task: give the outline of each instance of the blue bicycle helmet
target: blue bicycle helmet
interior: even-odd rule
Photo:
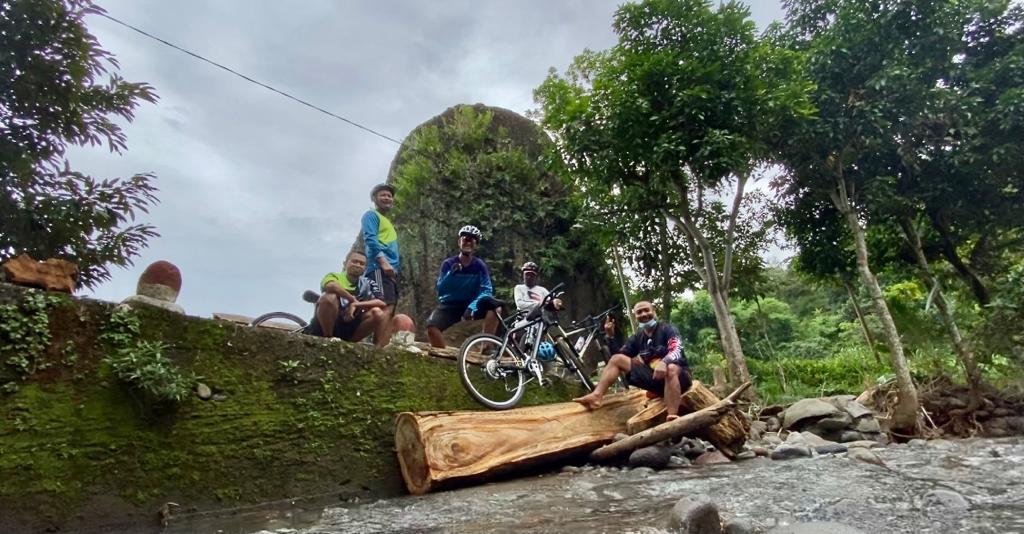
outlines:
[[[553,345],[549,342],[545,342],[547,341],[541,343],[538,349],[537,359],[541,361],[550,361],[554,360],[555,356],[555,350]]]

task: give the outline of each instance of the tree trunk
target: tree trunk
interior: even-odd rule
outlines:
[[[942,245],[940,249],[946,259],[954,269],[968,284],[978,303],[982,306],[988,305],[991,300],[988,289],[974,270],[964,263],[956,249],[949,227],[942,214],[938,212],[931,212],[929,216],[932,226],[939,234],[942,239]]]
[[[969,402],[968,411],[973,411],[980,406],[982,377],[972,350],[961,334],[943,293],[940,281],[933,274],[922,247],[920,237],[913,223],[908,217],[900,219],[900,224],[906,238],[913,252],[924,281],[934,291],[934,300],[943,322],[949,334],[956,352],[964,368],[969,388]]]
[[[665,440],[696,432],[711,426],[734,409],[736,400],[750,384],[749,382],[742,385],[726,398],[694,412],[682,416],[675,420],[663,423],[621,440],[602,447],[591,453],[590,458],[594,461],[606,461],[625,454],[638,448],[655,444]],[[740,439],[741,445],[747,436],[745,432]],[[733,451],[721,450],[727,455]]]
[[[662,253],[660,260],[660,272],[662,295],[662,303],[663,311],[661,315],[665,321],[671,321],[672,301],[672,285],[671,274],[672,259],[669,254]],[[667,243],[669,238],[668,223],[667,217],[663,215],[659,215],[659,232],[662,243]]]
[[[866,342],[871,349],[877,363],[881,364],[881,358],[877,350],[873,336],[857,301],[851,285],[844,277],[842,283],[846,290],[854,310],[862,329]]]
[[[740,341],[729,309],[727,291],[723,292],[723,285],[720,281],[712,248],[697,226],[690,211],[690,204],[685,187],[677,185],[680,194],[682,211],[681,217],[672,217],[674,222],[684,230],[691,248],[696,248],[700,254],[696,259],[700,260],[697,270],[704,282],[712,303],[721,340],[726,359],[729,365],[730,375],[733,385],[751,381]],[[755,387],[748,390],[747,398],[756,398]]]
[[[917,430],[917,414],[920,407],[916,388],[911,377],[897,328],[887,306],[881,289],[869,265],[867,248],[863,229],[848,196],[845,180],[840,173],[835,180],[835,187],[830,193],[831,199],[845,220],[854,238],[858,271],[862,281],[868,290],[882,326],[890,352],[891,361],[896,377],[899,397],[891,416],[892,428],[913,432]]]
[[[407,487],[411,493],[418,494],[446,487],[484,481],[495,476],[533,466],[552,463],[586,453],[610,441],[616,433],[625,432],[627,420],[643,408],[645,397],[643,390],[634,389],[627,393],[606,396],[601,408],[591,411],[574,402],[529,407],[503,411],[430,412],[402,413],[397,416],[395,438],[400,468]]]

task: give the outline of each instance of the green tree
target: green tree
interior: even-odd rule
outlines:
[[[732,285],[737,233],[745,230],[737,227],[746,186],[758,165],[768,159],[770,141],[783,124],[812,112],[806,96],[809,86],[797,76],[799,56],[758,37],[746,7],[734,2],[723,3],[715,10],[704,0],[652,0],[622,6],[616,13],[613,24],[619,43],[607,52],[583,52],[562,78],[554,71],[535,93],[545,127],[554,135],[572,173],[611,192],[641,189],[640,204],[622,205],[623,209],[646,211],[655,206],[683,233],[689,258],[712,299],[722,343],[733,382],[750,380],[742,348],[729,308],[729,296]],[[714,199],[732,198],[718,203],[726,209],[716,212]],[[722,238],[716,242],[711,238],[717,231]]]
[[[103,11],[89,0],[14,0],[0,3],[0,261],[25,252],[39,259],[54,257],[70,260],[80,267],[79,286],[91,287],[110,277],[109,265],[128,266],[150,238],[157,235],[151,225],[134,223],[135,216],[157,202],[151,174],[139,174],[126,179],[98,179],[72,170],[64,156],[69,145],[104,145],[117,154],[126,148],[126,137],[113,118],[131,119],[140,101],[156,102],[156,95],[146,83],[129,83],[108,69],[118,67],[115,58],[101,47],[85,26],[84,17]]]

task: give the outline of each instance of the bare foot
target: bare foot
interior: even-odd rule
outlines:
[[[602,398],[598,396],[593,393],[591,393],[582,397],[574,398],[573,401],[581,404],[587,408],[591,410],[597,409],[601,406],[602,402]]]
[[[679,418],[679,415],[667,415],[666,418],[666,422],[674,421],[675,420]]]

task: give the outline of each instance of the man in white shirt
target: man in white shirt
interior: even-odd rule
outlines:
[[[544,298],[550,292],[545,288],[537,284],[539,276],[539,268],[536,263],[528,261],[524,263],[521,269],[524,283],[514,287],[514,298],[518,311],[531,310],[541,303]]]

